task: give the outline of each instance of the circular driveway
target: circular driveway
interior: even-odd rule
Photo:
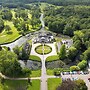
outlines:
[[[44,44],[47,45],[51,47],[52,48],[52,52],[51,52],[48,54],[44,55],[44,57],[45,61],[48,56],[57,55],[56,48],[55,46],[56,42],[48,44]],[[35,48],[40,45],[42,44],[40,43],[33,44],[32,42],[32,47],[30,56],[31,55],[35,55],[40,57],[42,61],[43,57],[43,55],[41,55],[37,53],[36,54]]]

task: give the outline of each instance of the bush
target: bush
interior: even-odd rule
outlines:
[[[58,69],[54,69],[54,75],[56,76],[60,76],[61,71],[59,70],[61,69],[56,68]]]
[[[31,70],[28,68],[24,68],[22,69],[23,75],[28,76],[31,74]]]
[[[81,70],[85,68],[86,68],[87,65],[87,61],[86,60],[82,60],[79,64],[78,62],[78,66]]]
[[[70,71],[79,71],[81,69],[77,66],[71,66],[70,69]]]
[[[40,57],[34,55],[30,55],[29,59],[32,60],[37,61],[41,61]]]
[[[52,55],[54,56],[50,56],[46,58],[46,61],[50,61],[59,60],[59,56],[57,55]]]

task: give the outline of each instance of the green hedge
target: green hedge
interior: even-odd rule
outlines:
[[[41,61],[40,57],[34,55],[30,55],[29,59],[32,60],[37,61]]]
[[[59,56],[57,55],[53,55],[48,57],[47,56],[46,61],[52,61],[59,60]]]

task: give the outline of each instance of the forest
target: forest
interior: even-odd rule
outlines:
[[[52,4],[61,6],[74,5],[90,5],[90,0],[0,0],[0,4],[6,6],[4,5],[11,7],[11,6],[14,7],[21,6],[19,5],[24,6],[26,4],[30,3],[39,2],[44,2]]]

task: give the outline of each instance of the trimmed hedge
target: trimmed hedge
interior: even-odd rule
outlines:
[[[40,57],[34,55],[30,55],[29,59],[35,61],[41,61]]]
[[[48,57],[47,56],[46,61],[52,61],[59,60],[59,56],[57,55],[53,55]]]

